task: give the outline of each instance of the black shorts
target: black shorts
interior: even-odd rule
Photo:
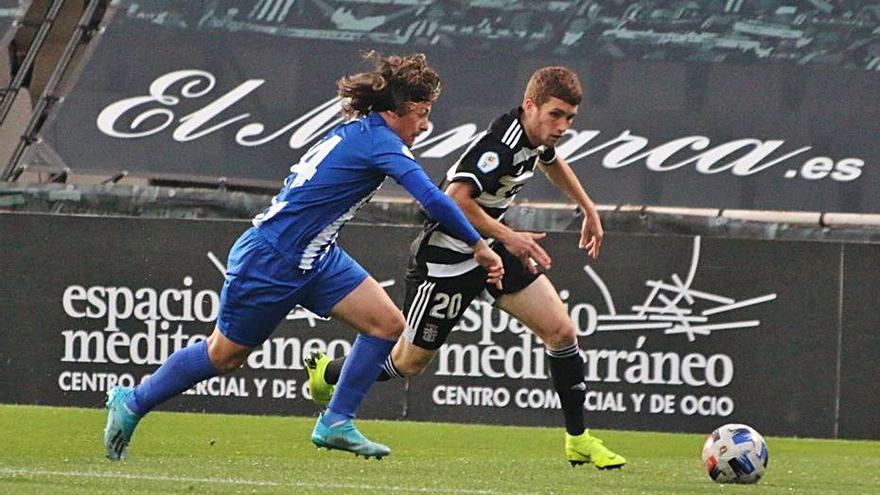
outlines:
[[[406,294],[403,312],[407,322],[407,328],[404,334],[406,339],[419,347],[429,350],[435,350],[441,347],[474,298],[486,291],[492,302],[505,294],[516,293],[529,285],[542,274],[533,274],[499,242],[492,248],[502,259],[505,272],[503,279],[503,289],[499,290],[495,285],[486,283],[487,272],[482,267],[478,267],[463,274],[451,277],[434,277],[426,275],[424,270],[410,269],[406,279]],[[412,258],[409,263],[416,263]]]

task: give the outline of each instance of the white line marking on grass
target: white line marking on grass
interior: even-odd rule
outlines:
[[[358,484],[324,482],[316,483],[288,481],[254,480],[231,478],[201,478],[107,472],[56,471],[0,468],[0,475],[39,476],[51,477],[56,476],[103,479],[137,480],[148,481],[234,485],[280,487],[314,488],[333,489],[428,493],[455,493],[471,495],[538,495],[519,491],[515,492],[508,492],[493,490],[453,488],[425,488],[398,486]]]

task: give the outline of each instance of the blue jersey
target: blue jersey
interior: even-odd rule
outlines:
[[[254,218],[253,223],[266,240],[295,266],[303,270],[311,270],[335,242],[340,230],[371,197],[379,188],[388,175],[399,181],[408,173],[421,170],[410,151],[397,134],[389,128],[380,115],[372,113],[368,116],[337,126],[316,144],[294,165],[281,190],[273,199],[271,206]]]

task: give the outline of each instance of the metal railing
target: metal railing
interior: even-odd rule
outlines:
[[[0,178],[0,180],[7,180],[16,175],[16,170],[26,148],[37,140],[36,135],[49,113],[53,104],[61,100],[54,93],[63,76],[66,72],[76,50],[86,35],[97,28],[93,18],[102,0],[90,0],[87,4],[73,33],[47,82],[41,95],[35,105],[32,115],[22,136]],[[56,0],[56,3],[63,3],[63,0]]]
[[[30,71],[34,63],[38,53],[45,41],[52,26],[57,18],[59,12],[63,5],[65,0],[54,0],[45,14],[25,56],[21,64],[18,68],[10,84],[5,90],[0,101],[0,125],[2,125],[9,113],[26,77]]]

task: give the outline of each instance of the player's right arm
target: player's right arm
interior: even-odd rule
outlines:
[[[546,233],[523,232],[514,230],[488,215],[482,207],[474,200],[474,187],[471,183],[463,181],[453,181],[446,189],[446,193],[458,206],[462,211],[467,219],[484,237],[493,238],[504,244],[508,251],[519,258],[527,269],[533,273],[537,273],[537,269],[531,261],[533,260],[545,269],[550,269],[552,261],[550,257],[537,241],[546,237]]]

